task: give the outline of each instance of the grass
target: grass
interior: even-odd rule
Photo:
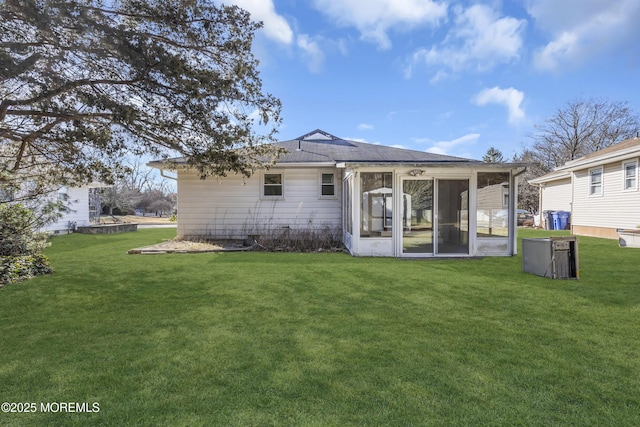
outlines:
[[[0,426],[84,425],[147,425],[151,426],[260,425],[360,426],[365,425],[638,425],[640,418],[640,282],[638,274],[639,249],[618,248],[615,241],[580,237],[580,281],[551,280],[521,272],[521,257],[465,260],[412,260],[357,258],[337,253],[254,253],[125,255],[125,250],[171,238],[173,230],[161,229],[109,236],[70,235],[55,238],[48,252],[56,270],[55,274],[0,289],[0,402],[31,402],[98,402],[98,413],[0,413]],[[544,236],[558,232],[523,231],[522,237]]]

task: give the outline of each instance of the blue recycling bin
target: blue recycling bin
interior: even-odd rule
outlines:
[[[568,228],[570,213],[565,211],[559,211],[557,212],[558,220],[558,224],[559,228],[556,229],[560,230],[564,230]]]
[[[552,220],[551,222],[552,226],[551,230],[561,230],[560,225],[560,217],[558,212],[556,211],[550,212]]]

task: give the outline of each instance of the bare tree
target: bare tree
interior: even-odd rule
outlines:
[[[157,185],[154,176],[154,170],[146,165],[139,157],[133,159],[126,162],[126,167],[127,173],[124,178],[128,183],[130,187],[135,189],[141,193],[143,193],[153,188]]]
[[[530,165],[525,173],[519,177],[517,185],[518,199],[518,208],[532,212],[536,212],[538,209],[538,203],[539,197],[538,188],[528,183],[529,180],[543,175],[551,171],[539,163],[534,152],[530,150],[525,149],[522,153],[514,156],[513,162],[518,163],[527,163]]]
[[[149,205],[148,210],[153,212],[157,216],[162,216],[166,213],[172,212],[173,205],[170,200],[164,199],[157,199]]]
[[[114,215],[114,208],[124,213],[132,213],[135,209],[142,198],[142,194],[123,180],[118,180],[113,186],[101,189],[100,194],[101,204],[109,209],[109,215]]]
[[[168,191],[163,186],[159,185],[154,188],[145,191],[139,203],[140,208],[144,209],[144,212],[154,212],[156,215],[171,212],[174,206],[174,199],[173,194]]]
[[[565,163],[614,144],[635,135],[640,128],[640,120],[637,114],[630,108],[626,102],[615,102],[590,99],[578,99],[567,103],[561,107],[550,117],[536,127],[536,131],[533,136],[533,144],[529,153],[535,161],[541,165],[542,170],[549,171]]]

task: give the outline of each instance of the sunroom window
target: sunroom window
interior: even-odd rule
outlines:
[[[361,201],[362,205],[361,216],[361,237],[390,237],[392,232],[392,219],[393,215],[392,202],[392,173],[373,172],[375,173],[364,172],[360,174],[361,178]]]
[[[478,173],[477,188],[477,237],[503,237],[508,236],[509,188],[509,173],[483,172]]]

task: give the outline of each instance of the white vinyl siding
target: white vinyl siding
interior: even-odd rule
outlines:
[[[49,196],[51,200],[63,198],[70,210],[64,213],[63,216],[54,223],[49,224],[42,229],[44,231],[61,231],[66,232],[69,227],[69,222],[75,223],[78,226],[85,226],[89,225],[89,187],[63,187],[59,191]]]
[[[542,192],[541,211],[571,211],[571,178],[564,179],[547,182]]]
[[[593,197],[589,195],[590,183],[590,170],[576,171],[574,175],[574,196],[572,214],[572,224],[581,226],[609,228],[614,229],[634,229],[640,225],[640,192],[623,191],[621,184],[623,180],[624,172],[621,161],[603,166],[602,197]]]
[[[341,213],[340,186],[336,187],[337,198],[329,199],[318,199],[318,183],[319,173],[340,173],[334,169],[301,168],[297,169],[280,169],[274,168],[262,173],[257,173],[249,179],[238,176],[230,176],[220,179],[213,178],[201,180],[197,174],[189,171],[179,171],[178,190],[178,237],[197,236],[217,238],[244,238],[249,235],[281,230],[285,227],[298,229],[322,227],[341,227]],[[283,196],[264,197],[264,174],[282,174]]]

